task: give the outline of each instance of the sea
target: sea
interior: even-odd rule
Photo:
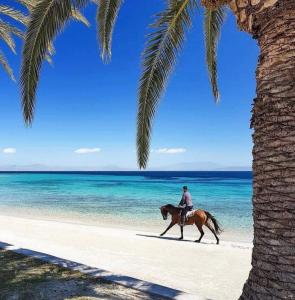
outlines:
[[[170,221],[164,221],[160,213],[159,207],[168,203],[177,205],[181,199],[182,191],[182,186],[187,185],[192,195],[194,207],[208,211],[216,217],[223,229],[221,239],[233,241],[252,242],[253,236],[252,205],[251,201],[252,191],[252,173],[244,171],[164,171],[104,172],[80,172],[0,172],[0,215],[9,215],[30,218],[108,227],[129,229],[152,232],[156,234],[162,232],[168,225]],[[184,235],[198,237],[199,234],[195,226],[186,226]],[[179,235],[179,229],[177,225],[171,231],[171,235]],[[214,238],[208,230],[204,237]]]

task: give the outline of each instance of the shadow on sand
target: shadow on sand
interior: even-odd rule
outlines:
[[[192,296],[181,291],[164,286],[141,280],[131,277],[122,275],[114,274],[105,270],[88,266],[83,264],[44,253],[22,248],[18,248],[4,242],[0,242],[0,249],[14,252],[28,258],[29,257],[37,259],[41,261],[60,266],[74,271],[78,271],[86,275],[103,280],[110,283],[117,284],[140,291],[147,294],[142,298],[138,296],[134,299],[156,300],[173,299],[197,299],[190,297]],[[95,290],[93,292],[90,284],[89,287],[79,296],[98,296]],[[106,292],[103,296],[103,299],[107,299],[118,300],[135,298],[122,297],[113,294],[109,298]],[[54,282],[54,291],[58,293],[58,283],[62,283],[61,289],[64,289],[64,284],[60,278]],[[54,299],[61,300],[67,297],[59,297],[55,295]],[[50,299],[44,296],[35,299],[47,300]],[[35,300],[32,295],[28,298]],[[25,270],[26,266],[23,266],[23,271]],[[26,276],[22,279],[26,281]],[[84,284],[86,289],[88,285]],[[102,297],[101,293],[98,298]],[[114,286],[113,289],[117,290]],[[0,264],[0,268],[1,270],[1,262]],[[3,264],[2,268],[4,268]]]
[[[138,236],[152,238],[167,240],[182,242],[188,242],[198,244],[214,245],[217,244],[213,241],[211,242],[207,242],[201,241],[200,243],[196,242],[194,241],[196,240],[191,240],[187,239],[179,240],[179,238],[175,237],[169,237],[157,235],[140,234],[135,234]]]

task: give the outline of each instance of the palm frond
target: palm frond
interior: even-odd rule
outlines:
[[[39,0],[13,0],[16,2],[22,5],[27,8],[27,10],[31,11],[35,6]]]
[[[72,10],[72,15],[73,19],[82,23],[88,27],[90,26],[90,24],[86,17],[78,10],[73,7]]]
[[[25,25],[26,25],[29,19],[28,20],[28,16],[27,16],[20,11],[11,7],[4,5],[0,5],[0,14],[7,16]]]
[[[86,17],[77,9],[74,8],[76,7],[72,7],[72,17],[73,19],[82,23],[88,27],[90,26],[90,24]],[[30,13],[31,13],[35,6],[37,5],[38,1],[39,0],[14,0],[26,7]],[[52,57],[55,53],[55,49],[53,43],[49,46],[48,50],[48,54],[46,55],[46,59],[48,63],[52,64],[52,60],[51,55]]]
[[[5,5],[0,4],[0,13],[1,17],[0,22],[0,38],[10,49],[14,53],[16,53],[14,37],[15,36],[22,38],[24,37],[23,31],[16,26],[9,23],[9,22],[2,20],[2,15],[5,19],[7,17],[24,25],[28,24],[28,16],[21,11],[12,7]],[[3,52],[0,49],[0,63],[4,69],[11,79],[15,81],[14,75],[12,70]],[[26,0],[29,1],[31,0]]]
[[[15,42],[12,36],[10,31],[8,31],[6,27],[3,23],[4,22],[0,21],[0,38],[11,50],[15,55],[16,53],[15,46]]]
[[[100,0],[98,3],[97,16],[98,34],[99,44],[100,42],[101,56],[102,60],[106,62],[110,60],[111,56],[111,48],[113,32],[115,23],[121,6],[123,2],[122,0]]]
[[[55,52],[55,48],[53,44],[54,43],[50,43],[48,47],[48,52],[51,56],[55,55],[56,51]]]
[[[78,10],[73,7],[72,8],[72,17],[73,19],[82,23],[88,27],[90,27],[90,24],[86,17]],[[53,65],[52,55],[53,57],[56,53],[55,47],[54,47],[53,43],[51,43],[48,48],[48,52],[45,57],[46,61],[51,65]],[[31,6],[30,10],[32,10],[36,4],[37,3],[36,0],[34,0],[30,2],[35,4],[31,4]]]
[[[40,0],[32,11],[31,18],[28,27],[23,52],[23,57],[21,69],[22,106],[24,119],[27,125],[31,124],[33,119],[35,104],[36,90],[39,78],[40,70],[43,62],[46,57],[49,48],[57,34],[62,30],[67,22],[73,15],[73,8],[78,10],[86,5],[88,1],[86,0]]]
[[[78,10],[74,8],[76,7],[72,7],[73,11],[72,10],[72,15],[73,19],[74,19],[81,22],[88,27],[90,26],[90,24],[86,17]],[[31,12],[33,9],[37,4],[39,0],[14,0],[16,1],[24,6]]]
[[[140,168],[146,168],[149,155],[150,142],[153,118],[161,95],[166,85],[167,80],[172,70],[175,63],[178,50],[180,50],[184,40],[186,30],[191,24],[191,17],[192,11],[197,7],[196,0],[186,0],[180,1],[174,0],[169,2],[168,8],[162,13],[157,16],[157,20],[152,25],[155,31],[149,35],[147,44],[143,54],[143,69],[140,81],[138,105],[137,126],[137,154],[138,164]]]
[[[6,33],[10,35],[14,35],[20,38],[24,38],[24,32],[20,29],[13,25],[0,19],[0,26],[1,30],[5,31]]]
[[[0,49],[0,64],[1,64],[3,68],[12,80],[15,81],[15,79],[12,68],[10,66],[3,52]]]
[[[225,18],[225,6],[220,6],[215,10],[205,9],[204,28],[205,39],[206,53],[206,59],[209,76],[209,78],[211,85],[213,94],[216,101],[220,100],[219,99],[219,94],[217,78],[217,50],[218,42],[220,35],[220,30]]]

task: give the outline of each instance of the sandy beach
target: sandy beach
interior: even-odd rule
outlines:
[[[107,270],[114,273],[129,276],[159,284],[214,300],[237,299],[241,292],[242,286],[246,279],[250,268],[251,244],[224,242],[217,246],[213,240],[205,240],[200,244],[196,244],[191,237],[182,242],[175,240],[176,236],[168,234],[166,238],[159,238],[153,233],[122,229],[109,228],[44,220],[39,220],[8,216],[0,216],[0,241],[12,244],[16,246],[42,252]]]

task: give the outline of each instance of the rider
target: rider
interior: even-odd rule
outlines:
[[[183,194],[180,202],[178,206],[179,207],[181,208],[181,220],[180,225],[183,226],[184,226],[185,222],[185,220],[187,212],[192,210],[193,208],[192,198],[190,193],[188,192],[188,188],[187,186],[183,186]]]

